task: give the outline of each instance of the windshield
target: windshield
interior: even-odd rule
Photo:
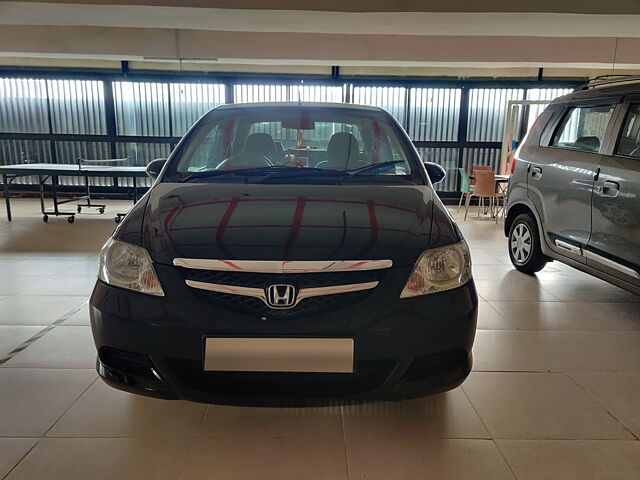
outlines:
[[[325,180],[353,178],[364,182],[382,177],[383,181],[406,181],[412,178],[412,170],[406,147],[386,114],[376,112],[334,108],[277,107],[273,108],[258,107],[254,109],[231,109],[219,111],[206,117],[189,135],[173,162],[166,178],[170,181],[217,181],[240,175],[244,181],[258,182],[263,181],[260,177],[296,182],[308,182],[311,177]]]

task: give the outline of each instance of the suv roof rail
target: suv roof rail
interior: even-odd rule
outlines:
[[[579,86],[574,89],[574,91],[580,91],[607,85],[611,85],[621,83],[633,83],[640,82],[640,75],[603,75],[590,80],[586,83]]]

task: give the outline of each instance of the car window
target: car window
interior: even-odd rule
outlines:
[[[592,152],[598,152],[603,142],[606,129],[610,118],[614,109],[613,105],[609,106],[579,107],[573,107],[566,113],[555,134],[552,141],[553,146]]]
[[[616,150],[617,154],[639,158],[640,158],[640,104],[632,104],[626,118],[625,123],[621,131]]]
[[[186,140],[185,148],[180,152],[175,170],[177,176],[200,172],[253,168],[262,168],[266,166],[334,170],[350,172],[364,170],[359,176],[411,176],[412,170],[406,146],[386,114],[375,112],[320,108],[296,109],[276,107],[242,111],[230,110],[216,112],[203,120]]]

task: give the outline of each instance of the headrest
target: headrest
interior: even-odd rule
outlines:
[[[270,156],[276,153],[276,147],[273,138],[268,133],[253,133],[245,140],[244,153],[251,153],[264,156]]]
[[[327,149],[327,157],[329,165],[339,168],[347,168],[349,162],[354,163],[358,161],[360,152],[358,142],[353,134],[345,132],[341,132],[333,135],[330,140]]]

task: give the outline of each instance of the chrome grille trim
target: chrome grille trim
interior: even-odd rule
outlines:
[[[293,308],[302,300],[306,298],[329,295],[361,291],[375,288],[380,283],[378,281],[363,283],[299,289],[295,303],[287,308]],[[190,287],[208,291],[253,297],[259,299],[268,306],[265,290],[259,288],[245,287],[226,285],[203,282],[188,279],[184,281]]]
[[[224,260],[180,258],[176,258],[172,261],[174,266],[194,269],[220,271],[229,271],[255,273],[308,273],[329,272],[374,270],[390,268],[393,264],[392,260],[360,260],[286,261],[240,260]]]

